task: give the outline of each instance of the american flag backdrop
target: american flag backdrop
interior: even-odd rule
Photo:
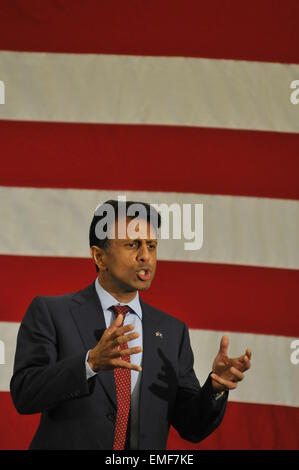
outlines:
[[[9,395],[17,330],[28,306],[35,295],[57,295],[81,289],[93,281],[96,273],[89,256],[88,231],[93,211],[100,202],[123,195],[130,199],[158,203],[202,203],[204,216],[204,243],[200,251],[185,251],[180,240],[160,241],[156,277],[150,289],[141,295],[145,301],[185,321],[189,327],[198,378],[202,383],[209,372],[222,335],[226,333],[230,336],[230,355],[240,355],[248,345],[253,351],[252,368],[230,397],[223,423],[210,437],[196,445],[182,440],[173,428],[169,434],[168,449],[299,449],[299,364],[291,360],[291,343],[299,337],[299,106],[291,101],[291,83],[299,78],[299,0],[206,1],[196,0],[71,0],[0,0],[0,78],[5,88],[5,104],[0,104],[0,263],[1,269],[0,342],[3,354],[0,369],[0,449],[27,449],[39,420],[39,415],[17,415]]]

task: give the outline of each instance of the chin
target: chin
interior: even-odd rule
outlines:
[[[148,289],[149,289],[150,286],[142,286],[138,288],[138,291],[144,291]]]
[[[142,282],[138,283],[138,285],[137,289],[140,291],[146,290],[149,289],[149,288],[151,284],[151,282],[145,282],[147,283],[140,281]]]

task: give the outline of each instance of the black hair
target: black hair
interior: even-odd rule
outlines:
[[[96,226],[99,221],[106,217],[107,213],[105,210],[101,211],[102,205],[110,205],[114,209],[115,221],[118,220],[118,210],[120,206],[124,210],[121,212],[127,214],[128,208],[133,205],[136,204],[143,206],[145,210],[146,214],[146,220],[152,224],[156,231],[160,228],[161,224],[161,215],[154,207],[147,203],[141,202],[132,201],[128,201],[108,200],[96,209],[95,213],[91,222],[89,233],[89,243],[90,247],[97,246],[107,252],[109,244],[109,240],[108,236],[103,239],[98,238],[96,234]],[[133,213],[136,215],[127,215],[127,217],[132,218],[139,216],[139,217],[143,217],[143,213],[137,210]],[[96,264],[96,270],[98,273],[99,269]],[[102,213],[102,215],[97,215],[97,213]],[[106,234],[108,231],[106,229]]]

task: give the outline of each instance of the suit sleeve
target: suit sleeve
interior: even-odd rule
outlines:
[[[180,349],[179,366],[178,389],[173,420],[171,424],[176,428],[181,437],[194,443],[199,442],[205,438],[215,430],[222,421],[225,411],[227,402],[228,392],[227,391],[221,399],[215,401],[210,375],[210,373],[204,385],[201,387],[196,376],[193,368],[194,358],[190,343],[190,339],[187,326],[184,323],[184,328],[182,341]]]
[[[58,347],[55,326],[44,299],[37,296],[30,305],[22,322],[18,333],[13,375],[10,382],[10,389],[12,398],[17,411],[22,414],[32,414],[57,407],[67,400],[74,399],[89,395],[94,389],[94,379],[87,380],[86,375],[85,361],[86,353],[70,356],[61,360],[57,360]]]

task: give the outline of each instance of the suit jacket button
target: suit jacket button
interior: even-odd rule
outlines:
[[[114,422],[115,418],[114,414],[113,413],[109,413],[108,412],[107,417],[110,421]]]

